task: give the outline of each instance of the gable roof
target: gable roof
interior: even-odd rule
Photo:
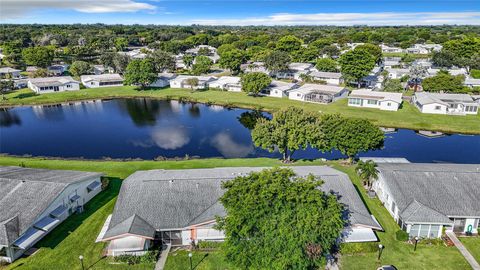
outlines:
[[[38,217],[68,185],[78,182],[101,176],[101,173],[59,170],[35,169],[9,166],[5,167],[0,167],[0,245],[9,245],[17,238],[27,230]]]
[[[84,82],[94,81],[103,82],[119,81],[123,81],[123,78],[118,74],[101,74],[99,75],[82,75],[81,77],[81,81]]]
[[[313,71],[308,74],[309,75],[313,77],[321,78],[334,79],[340,79],[342,76],[342,74],[338,72],[329,72],[317,71]]]
[[[304,84],[298,88],[291,91],[292,92],[296,92],[304,94],[307,94],[315,92],[320,92],[334,95],[335,94],[342,92],[345,88],[340,86],[329,85],[315,84]]]
[[[448,102],[461,103],[474,103],[474,101],[470,95],[466,94],[455,94],[439,93],[417,92],[416,94],[415,92],[416,101],[422,105],[435,103],[442,104],[448,106]]]
[[[360,89],[358,90],[353,90],[349,96],[350,99],[350,97],[354,98],[358,98],[373,99],[383,101],[393,101],[400,104],[402,101],[402,93],[387,92],[379,91],[375,91],[364,89]]]
[[[130,217],[119,223],[112,228],[107,231],[102,239],[107,239],[109,238],[126,234],[131,234],[148,238],[153,238],[155,234],[155,229],[143,219],[135,214]]]
[[[182,229],[192,225],[214,220],[216,216],[225,216],[225,210],[219,201],[224,192],[220,183],[233,179],[238,176],[260,171],[266,168],[258,167],[236,167],[234,168],[194,169],[182,170],[162,170],[138,171],[124,180],[113,212],[112,217],[106,236],[111,237],[120,235],[117,231],[125,232],[127,226],[121,224],[134,215],[141,217],[150,226],[158,230]],[[339,196],[339,201],[347,206],[351,223],[374,228],[381,229],[380,225],[372,218],[347,175],[343,173],[326,166],[300,166],[291,168],[297,175],[302,176],[312,174],[321,178],[325,182],[320,188],[326,192],[333,192]],[[117,225],[124,229],[119,230]]]
[[[33,84],[40,87],[41,86],[57,86],[62,85],[68,83],[79,83],[79,82],[75,80],[70,76],[60,76],[58,77],[53,77],[33,78],[29,80],[29,81]]]
[[[480,190],[478,187],[480,184],[480,164],[440,164],[418,163],[379,163],[378,168],[382,180],[387,187],[398,208],[402,219],[406,219],[418,222],[445,222],[448,220],[443,217],[452,217],[456,216],[469,217],[480,217]]]

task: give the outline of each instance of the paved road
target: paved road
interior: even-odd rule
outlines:
[[[453,232],[446,232],[447,236],[450,238],[457,248],[465,258],[470,265],[471,265],[473,270],[480,270],[480,265],[466,248],[460,241]]]

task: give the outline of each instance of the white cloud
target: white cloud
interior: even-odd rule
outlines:
[[[480,25],[480,12],[381,12],[377,13],[321,13],[307,14],[281,13],[275,14],[265,17],[255,17],[231,19],[204,19],[194,20],[190,23],[208,25],[336,25],[340,26],[357,25],[428,25],[451,24],[459,24]]]
[[[154,5],[138,2],[131,0],[1,0],[0,7],[0,19],[2,20],[19,18],[27,16],[29,13],[40,10],[49,9],[56,9],[73,10],[86,13],[103,13],[126,12],[134,12],[142,10],[153,11],[157,8]]]
[[[158,146],[163,149],[170,150],[174,150],[182,147],[189,143],[190,139],[187,130],[183,128],[179,127],[162,127],[164,128],[159,128],[153,131],[151,135],[153,142]]]
[[[236,158],[245,157],[254,150],[253,146],[251,144],[245,145],[239,143],[234,140],[231,135],[225,132],[220,132],[212,138],[210,142],[212,146],[214,146],[224,157],[229,158]]]

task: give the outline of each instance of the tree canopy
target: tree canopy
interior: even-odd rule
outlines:
[[[154,65],[150,59],[146,59],[142,60],[132,60],[127,66],[124,78],[124,83],[128,85],[139,85],[144,88],[152,83],[157,79],[157,75],[155,71]]]
[[[321,58],[317,60],[316,65],[317,70],[327,72],[338,72],[338,64],[335,60],[327,58]]]
[[[368,51],[361,49],[360,50],[354,49],[343,54],[340,58],[339,63],[340,61],[342,75],[347,79],[352,80],[357,82],[359,87],[361,79],[368,75],[375,66],[375,59]]]
[[[239,73],[241,65],[244,61],[245,57],[245,55],[243,51],[236,49],[232,49],[234,50],[225,51],[221,56],[219,62],[220,67],[229,69],[231,71],[235,74]]]
[[[447,72],[440,71],[438,74],[432,77],[425,78],[422,82],[422,86],[424,91],[433,92],[438,92],[442,91],[452,93],[458,93],[462,92],[466,90],[463,84],[464,80],[465,79],[463,75],[451,75]]]
[[[226,190],[220,201],[226,210],[226,217],[217,219],[218,228],[224,231],[226,235],[224,249],[227,259],[241,269],[318,269],[325,261],[323,254],[330,251],[339,237],[346,222],[342,218],[343,208],[335,195],[325,193],[318,188],[323,184],[321,180],[311,175],[304,178],[296,176],[291,169],[283,168],[275,168],[252,173],[246,176],[240,176],[230,181],[224,182],[222,186]]]
[[[266,55],[266,56],[264,60],[265,67],[269,70],[273,72],[276,72],[288,69],[288,66],[291,60],[291,58],[289,54],[285,52],[281,51],[273,51]]]
[[[76,61],[72,63],[72,64],[69,68],[69,72],[74,76],[80,77],[79,76],[87,74],[91,71],[91,67],[89,63],[84,61]]]
[[[366,43],[367,44],[363,44],[356,47],[355,50],[364,50],[374,57],[375,61],[375,63],[381,63],[383,54],[382,53],[382,49],[377,45]]]
[[[168,71],[174,71],[175,69],[175,60],[174,56],[167,52],[161,50],[157,50],[149,54],[149,56],[153,61],[155,69],[157,73]]]
[[[195,58],[195,63],[193,64],[192,71],[195,75],[199,75],[208,73],[213,64],[213,61],[209,58],[206,56],[200,55],[196,57]]]
[[[26,64],[45,68],[51,65],[52,62],[54,57],[54,49],[50,47],[42,46],[38,46],[40,47],[31,47],[27,48],[22,51],[22,56]]]
[[[262,90],[269,86],[272,80],[267,74],[259,72],[252,72],[250,73],[244,74],[241,78],[242,91],[255,96],[259,94]]]
[[[286,35],[279,39],[277,43],[276,48],[281,51],[289,52],[293,52],[294,51],[299,50],[303,42],[298,38],[296,36],[290,35]]]

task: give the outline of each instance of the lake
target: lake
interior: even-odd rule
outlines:
[[[73,158],[99,159],[104,157],[115,158],[130,158],[153,159],[160,157],[170,158],[179,157],[223,157],[227,158],[282,157],[279,153],[271,153],[253,146],[249,128],[258,116],[270,117],[269,114],[242,109],[227,109],[220,106],[145,99],[115,99],[115,100],[80,102],[68,105],[21,107],[0,110],[0,152],[15,155],[26,155]],[[387,157],[403,157],[413,162],[433,162],[480,163],[480,136],[450,135],[437,138],[429,138],[422,136],[411,130],[401,129],[386,135],[385,145],[383,149],[359,154],[362,156]],[[338,152],[322,153],[312,149],[295,152],[293,157],[297,159],[304,158],[309,159],[320,158],[335,159],[343,156]]]

